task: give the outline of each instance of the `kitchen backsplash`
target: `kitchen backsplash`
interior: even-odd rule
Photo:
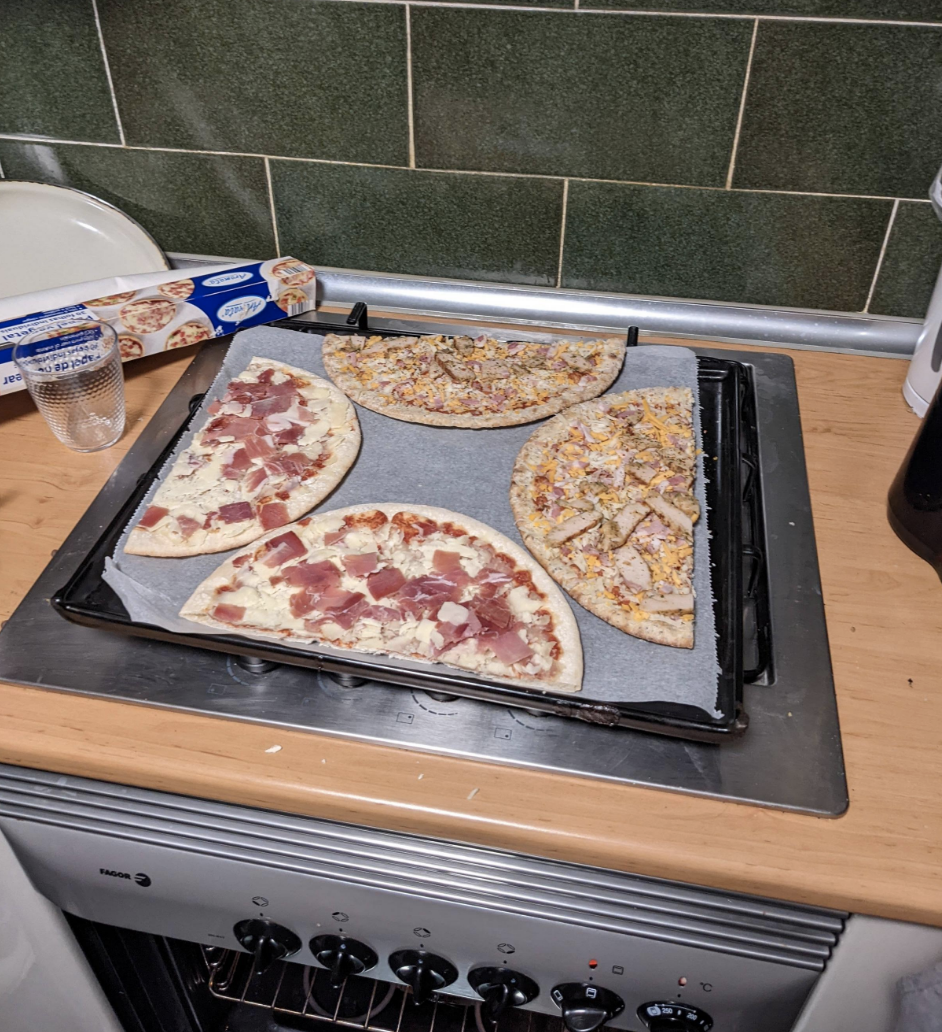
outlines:
[[[515,283],[922,317],[942,258],[942,228],[925,197],[942,157],[942,3],[935,0],[580,0],[457,4],[302,0],[5,0],[0,5],[0,167],[6,178],[60,182],[103,197],[131,214],[169,251],[253,258],[288,252],[315,264]]]

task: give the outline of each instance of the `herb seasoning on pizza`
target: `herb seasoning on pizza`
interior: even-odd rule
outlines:
[[[494,339],[486,336],[430,336],[389,338],[328,334],[323,343],[323,360],[329,376],[351,399],[367,408],[401,420],[433,425],[474,428],[508,426],[540,420],[578,402],[599,396],[615,381],[624,359],[625,341],[616,338],[571,340],[549,343]]]
[[[628,634],[660,644],[692,649],[694,643],[693,526],[701,511],[692,492],[696,469],[691,390],[687,388],[648,388],[610,395],[572,407],[536,430],[519,453],[512,476],[511,507],[525,544],[552,576],[585,608]]]
[[[229,383],[223,395],[208,406],[209,419],[177,459],[126,542],[126,553],[154,556],[187,556],[234,549],[302,516],[332,491],[353,463],[360,446],[360,430],[352,404],[332,384],[314,374],[267,359],[253,358],[245,370]]]
[[[497,531],[469,517],[442,509],[418,505],[370,504],[313,515],[269,535],[228,560],[198,587],[179,613],[182,617],[211,627],[258,638],[305,643],[319,642],[345,649],[449,665],[505,681],[549,691],[575,692],[582,686],[582,651],[577,625],[563,594],[530,555]]]

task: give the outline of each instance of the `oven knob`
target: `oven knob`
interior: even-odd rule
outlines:
[[[583,982],[559,984],[552,991],[551,996],[560,1009],[563,1021],[569,1032],[593,1032],[622,1012],[624,1008],[624,1002],[617,994],[600,986]]]
[[[665,1001],[657,1001],[644,1004],[637,1011],[639,1017],[647,1026],[650,1032],[679,1032],[684,1029],[690,1032],[708,1032],[713,1026],[712,1018],[705,1012],[692,1006]]]
[[[299,951],[302,944],[300,939],[290,930],[266,919],[257,918],[240,921],[234,927],[234,934],[242,946],[255,956],[254,973],[260,974],[266,971],[273,962],[283,959]]]
[[[327,934],[313,938],[310,943],[310,950],[320,964],[329,969],[331,988],[339,988],[349,976],[358,975],[378,964],[378,956],[368,945],[355,939],[338,935]]]
[[[421,1004],[427,1001],[433,993],[454,982],[458,976],[458,971],[448,960],[422,950],[407,949],[394,952],[389,959],[389,965],[398,979],[411,987],[415,1004]]]
[[[501,967],[477,967],[468,972],[468,981],[471,986],[482,998],[481,1015],[485,1022],[494,1026],[507,1008],[522,1006],[536,998],[539,993],[539,987],[532,979],[515,971]]]

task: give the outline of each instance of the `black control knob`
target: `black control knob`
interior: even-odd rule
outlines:
[[[600,986],[583,982],[559,984],[552,990],[551,997],[560,1008],[562,1019],[569,1032],[593,1032],[618,1015],[624,1010],[624,1002],[617,994]]]
[[[254,970],[257,975],[265,972],[272,963],[292,955],[300,950],[302,944],[295,932],[266,919],[245,919],[234,926],[234,933],[241,945],[255,956]]]
[[[482,998],[481,1016],[485,1023],[495,1025],[507,1008],[522,1006],[536,998],[539,993],[539,987],[533,980],[526,976],[504,967],[477,967],[468,972],[468,981],[471,986]]]
[[[378,964],[378,956],[368,945],[353,938],[338,935],[326,934],[311,939],[310,949],[316,960],[330,971],[330,984],[332,988],[339,988],[348,977],[358,975]]]
[[[637,1012],[639,1017],[647,1026],[650,1032],[679,1032],[679,1030],[691,1030],[691,1032],[709,1032],[713,1026],[712,1018],[705,1012],[693,1006],[667,1001],[655,1001],[641,1005]]]
[[[454,965],[446,959],[422,950],[407,949],[394,952],[389,959],[389,964],[396,977],[411,987],[415,1004],[421,1004],[427,1001],[432,994],[457,980],[458,972]]]

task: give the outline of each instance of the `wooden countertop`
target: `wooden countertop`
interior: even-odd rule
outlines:
[[[884,518],[885,493],[918,423],[899,395],[907,364],[897,361],[794,350],[806,450],[851,801],[846,816],[828,820],[667,792],[430,755],[258,725],[0,684],[0,761],[110,781],[459,840],[751,893],[942,926],[942,585],[932,570],[897,541]],[[191,352],[142,359],[126,367],[130,430],[114,449],[91,455],[71,454],[53,440],[24,393],[0,400],[0,620],[8,617],[185,367]]]

